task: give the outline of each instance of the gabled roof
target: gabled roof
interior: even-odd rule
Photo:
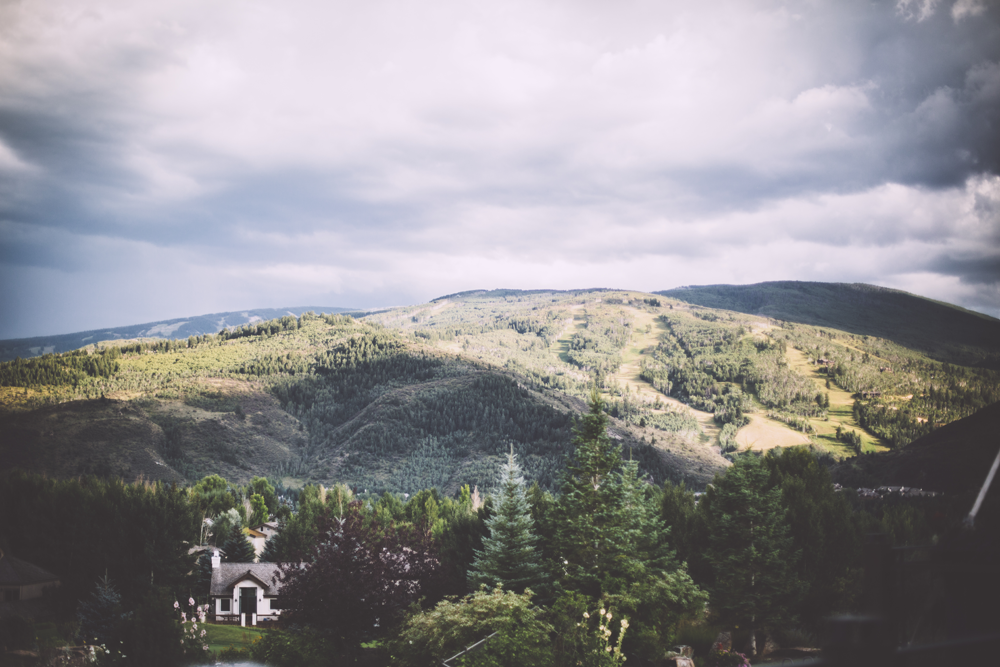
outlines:
[[[241,581],[250,578],[259,583],[264,589],[265,595],[277,595],[280,588],[280,582],[275,583],[274,577],[280,571],[278,563],[221,563],[218,567],[213,568],[210,589],[210,596],[227,596],[231,594],[234,586]]]
[[[60,581],[57,576],[40,567],[6,554],[0,549],[0,585],[9,586],[19,586]]]

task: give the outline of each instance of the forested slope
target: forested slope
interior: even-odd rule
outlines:
[[[952,494],[976,492],[981,487],[1000,447],[1000,403],[995,403],[970,416],[947,425],[919,438],[900,450],[860,457],[840,463],[831,470],[834,480],[848,486],[871,486],[888,485],[910,486]]]
[[[0,366],[6,415],[0,418],[5,464],[60,476],[90,472],[135,477],[194,480],[214,471],[239,482],[258,474],[327,483],[344,482],[363,489],[413,492],[433,485],[450,492],[465,483],[484,486],[492,482],[497,458],[514,446],[530,476],[548,489],[556,485],[571,438],[572,416],[583,404],[559,392],[534,387],[536,383],[512,370],[429,347],[421,337],[409,338],[375,323],[337,315],[288,317],[182,341],[123,343],[81,353],[48,356]],[[668,458],[653,450],[624,424],[617,431],[653,480],[682,479],[701,485],[722,465],[717,457]]]
[[[1000,370],[1000,320],[962,308],[893,289],[864,284],[777,281],[748,285],[719,285],[693,286],[661,291],[656,293],[692,304],[759,315],[781,320],[832,328],[856,334],[880,337],[922,352],[935,359],[970,366],[983,366]]]
[[[611,431],[652,480],[673,479],[700,488],[744,449],[805,442],[836,459],[905,445],[1000,400],[1000,372],[941,362],[891,339],[690,304],[673,298],[623,290],[537,291],[494,290],[462,293],[357,319],[341,314],[288,316],[179,340],[110,341],[75,351],[0,364],[0,427],[3,468],[18,466],[59,476],[89,472],[146,478],[195,480],[212,472],[241,483],[258,474],[291,482],[345,482],[363,490],[413,492],[432,486],[451,493],[463,484],[488,485],[499,457],[514,447],[529,478],[550,489],[557,487],[574,422],[591,387],[598,386],[611,419]],[[961,343],[958,348],[983,360],[993,348]],[[905,333],[926,342],[939,335],[933,326]]]
[[[349,312],[353,309],[308,306],[304,307],[267,308],[216,313],[164,320],[140,324],[29,338],[0,340],[0,361],[8,361],[18,357],[25,359],[50,353],[59,353],[74,350],[108,340],[127,340],[141,338],[180,340],[215,333],[226,327],[235,327],[285,316],[297,317],[305,312]]]

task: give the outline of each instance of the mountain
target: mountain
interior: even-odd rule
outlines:
[[[691,286],[656,292],[662,295],[701,306],[764,316],[775,319],[835,329],[860,335],[876,336],[925,353],[932,358],[964,365],[1000,369],[1000,320],[977,312],[893,289],[864,284],[777,281],[746,285],[721,285]]]
[[[306,306],[308,307],[268,308],[217,313],[110,328],[65,334],[19,339],[0,340],[0,361],[8,361],[17,357],[28,358],[50,353],[57,353],[74,350],[108,340],[125,340],[142,338],[185,339],[189,337],[215,333],[223,329],[278,318],[288,315],[299,317],[303,312],[331,313],[364,312],[347,308]]]
[[[573,425],[594,385],[599,387],[611,421],[611,434],[654,484],[670,479],[701,489],[741,451],[804,444],[837,459],[903,448],[942,425],[959,421],[1000,400],[1000,374],[989,369],[940,363],[925,353],[882,337],[694,304],[668,296],[614,289],[560,291],[478,290],[443,296],[431,302],[360,315],[303,313],[178,339],[107,340],[78,351],[0,363],[0,472],[15,466],[60,477],[88,473],[192,481],[214,472],[240,483],[260,474],[291,484],[347,482],[360,490],[411,492],[432,486],[453,494],[463,483],[489,488],[498,463],[513,445],[528,478],[549,489],[557,488],[566,456],[572,451]],[[898,313],[899,325],[916,327],[905,335],[925,342],[944,335],[933,322],[913,321]],[[955,347],[980,360],[992,353],[993,342],[963,338]],[[857,321],[880,320],[877,302],[858,305]]]

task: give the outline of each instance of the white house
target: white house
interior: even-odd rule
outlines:
[[[260,622],[276,621],[281,612],[280,593],[281,585],[276,576],[280,570],[277,563],[222,563],[218,550],[214,550],[212,558],[212,575],[210,589],[212,604],[211,609],[217,621],[239,621],[241,625],[256,625]]]

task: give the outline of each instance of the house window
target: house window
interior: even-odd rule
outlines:
[[[278,610],[283,609],[279,598],[270,598],[270,610]]]
[[[220,601],[221,604],[220,608],[221,612],[231,612],[231,602],[232,602],[229,598],[225,598]]]

